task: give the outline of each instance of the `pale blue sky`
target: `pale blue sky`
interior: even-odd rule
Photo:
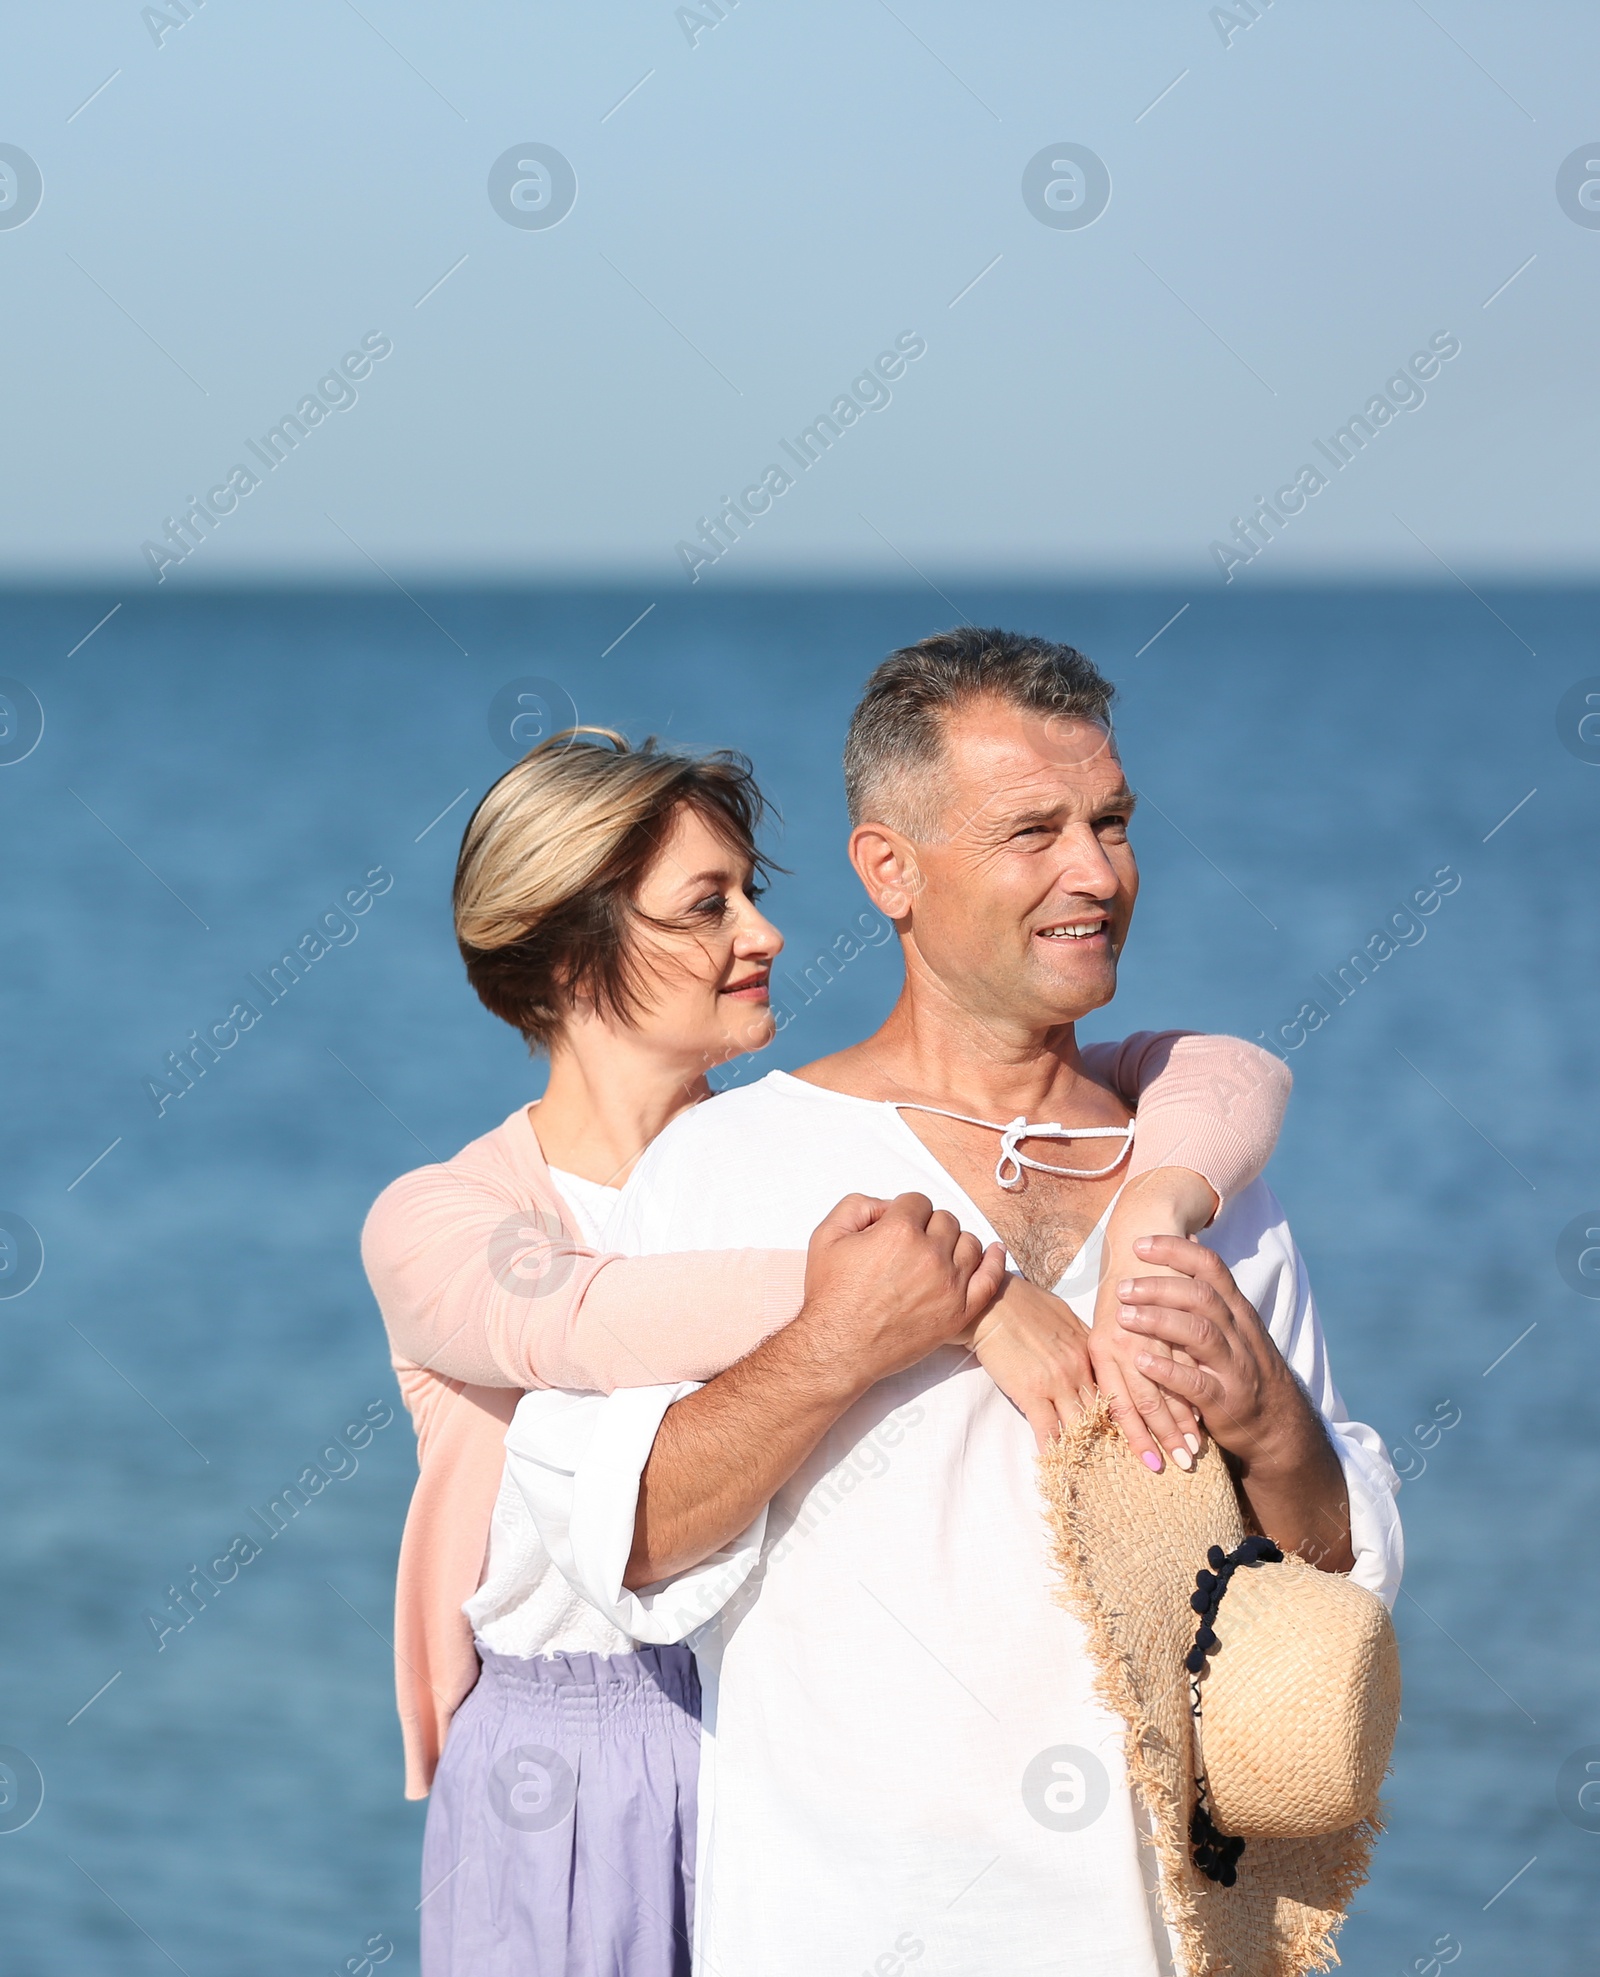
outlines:
[[[1146,0],[1137,10],[1029,3],[981,10],[944,0],[743,0],[693,43],[665,0],[619,0],[602,10],[489,1],[458,11],[407,0],[208,0],[157,45],[135,0],[76,0],[72,9],[12,9],[0,93],[0,138],[38,163],[44,200],[25,225],[2,228],[9,457],[0,578],[75,576],[156,589],[139,545],[228,471],[369,332],[394,351],[183,563],[165,567],[165,592],[240,577],[407,577],[620,575],[687,585],[673,548],[905,332],[928,351],[701,581],[984,570],[1050,575],[1147,571],[1220,584],[1208,547],[1255,496],[1277,489],[1433,335],[1459,338],[1461,354],[1234,582],[1341,573],[1443,574],[1434,554],[1471,579],[1595,570],[1593,343],[1600,233],[1567,217],[1555,192],[1561,161],[1599,136],[1600,15],[1575,3],[1511,12],[1479,0],[1360,0],[1332,9],[1279,0],[1226,41],[1200,0]],[[577,204],[553,229],[507,225],[486,190],[495,158],[529,141],[559,150],[577,173]],[[1113,181],[1106,212],[1080,230],[1041,225],[1021,196],[1027,161],[1063,141],[1095,151]]]

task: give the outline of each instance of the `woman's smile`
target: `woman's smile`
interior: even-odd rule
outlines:
[[[769,1000],[770,969],[763,969],[757,973],[746,976],[725,986],[719,993],[724,997],[745,1002],[764,1003]]]

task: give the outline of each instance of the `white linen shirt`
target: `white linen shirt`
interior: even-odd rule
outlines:
[[[533,1392],[521,1402],[507,1438],[508,1463],[560,1570],[618,1627],[638,1640],[693,1640],[705,1686],[694,1969],[708,1977],[896,1977],[914,1963],[925,1977],[1155,1977],[1182,1970],[1159,1909],[1157,1871],[1123,1767],[1123,1723],[1096,1698],[1082,1626],[1058,1604],[1029,1426],[968,1353],[948,1347],[875,1387],[851,1408],[745,1533],[695,1570],[636,1594],[623,1587],[641,1473],[665,1408],[695,1388],[689,1383],[599,1397]],[[625,1254],[742,1246],[799,1248],[843,1193],[924,1193],[987,1243],[994,1231],[890,1105],[837,1094],[778,1072],[682,1116],[647,1152],[607,1233]],[[1208,1236],[1325,1418],[1348,1482],[1357,1581],[1393,1602],[1402,1563],[1393,1471],[1376,1432],[1344,1417],[1303,1266],[1274,1195],[1259,1181],[1225,1205]],[[1103,1221],[1058,1289],[1091,1322]]]

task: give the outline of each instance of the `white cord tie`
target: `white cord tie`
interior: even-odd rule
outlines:
[[[1136,1121],[1130,1120],[1125,1127],[1072,1127],[1053,1122],[1030,1123],[1023,1114],[1005,1125],[916,1103],[891,1101],[897,1110],[917,1110],[999,1132],[1001,1149],[995,1172],[996,1183],[1005,1191],[1015,1191],[1021,1184],[1025,1169],[1076,1179],[1100,1179],[1112,1174],[1132,1150]],[[1029,1157],[1020,1150],[1020,1141],[1032,1138],[1061,1140],[1105,1138],[1121,1139],[1122,1145],[1108,1165],[1098,1169],[1084,1170],[1055,1166]]]

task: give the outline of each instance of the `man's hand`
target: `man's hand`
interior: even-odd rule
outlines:
[[[972,1351],[999,1388],[1029,1421],[1041,1451],[1081,1413],[1095,1383],[1089,1330],[1065,1302],[1018,1276],[1006,1275],[1000,1294],[973,1330]]]
[[[1118,1325],[1147,1345],[1135,1354],[1137,1366],[1154,1382],[1195,1409],[1218,1445],[1227,1452],[1250,1509],[1264,1535],[1330,1571],[1347,1571],[1354,1565],[1344,1474],[1320,1417],[1220,1257],[1190,1238],[1144,1237],[1132,1245],[1142,1261],[1172,1270],[1175,1275],[1118,1280]],[[1160,1350],[1161,1343],[1183,1355],[1180,1359]]]
[[[888,1203],[859,1194],[844,1198],[814,1231],[808,1250],[803,1308],[793,1322],[823,1354],[851,1374],[850,1384],[861,1393],[879,1380],[913,1365],[983,1317],[1007,1281],[1003,1246],[983,1244],[946,1211],[935,1211],[926,1195],[904,1193]]]
[[[1132,1179],[1118,1196],[1107,1225],[1093,1331],[1088,1345],[1095,1379],[1133,1451],[1153,1470],[1161,1468],[1163,1448],[1180,1468],[1189,1469],[1200,1448],[1200,1423],[1186,1398],[1166,1391],[1138,1365],[1140,1351],[1160,1348],[1155,1340],[1133,1336],[1117,1324],[1117,1285],[1142,1266],[1133,1246],[1139,1237],[1162,1235],[1189,1236],[1210,1224],[1219,1202],[1210,1184],[1195,1171],[1163,1167]]]
[[[809,1246],[804,1303],[796,1318],[698,1391],[668,1408],[641,1479],[632,1550],[623,1583],[636,1590],[692,1568],[738,1535],[791,1477],[842,1414],[875,1383],[921,1360],[986,1312],[1004,1280],[1004,1252],[997,1243],[988,1250],[924,1197],[908,1193],[887,1204],[864,1196],[846,1197],[818,1227]]]

